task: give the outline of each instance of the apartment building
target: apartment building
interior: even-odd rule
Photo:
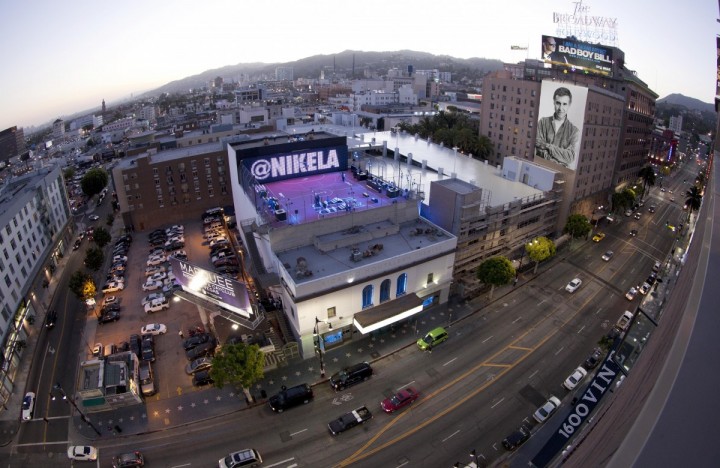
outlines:
[[[52,166],[13,179],[0,188],[0,332],[2,336],[2,348],[0,372],[0,401],[7,401],[14,388],[16,373],[28,334],[28,327],[31,322],[45,318],[47,304],[38,303],[33,292],[53,281],[58,262],[68,249],[71,239],[69,205],[60,167]]]

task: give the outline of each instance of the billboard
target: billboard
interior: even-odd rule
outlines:
[[[571,39],[562,39],[557,37],[542,35],[542,41],[541,52],[543,61],[555,65],[599,74],[607,76],[612,76],[612,66],[613,60],[611,48],[597,44],[592,44]]]
[[[171,256],[170,265],[177,281],[185,291],[248,318],[253,314],[246,285],[235,280],[201,268]]]
[[[580,86],[559,82],[544,80],[541,87],[535,150],[535,158],[540,158],[552,161],[571,170],[576,170],[579,154],[588,89]]]

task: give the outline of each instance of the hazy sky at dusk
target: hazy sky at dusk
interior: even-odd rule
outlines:
[[[102,100],[112,102],[209,69],[249,62],[273,63],[291,61],[317,54],[334,54],[345,50],[384,51],[408,49],[463,58],[480,57],[516,62],[526,58],[539,58],[541,34],[556,35],[553,12],[571,13],[577,4],[569,1],[524,0],[504,1],[387,1],[369,0],[348,4],[330,0],[261,2],[230,0],[187,1],[131,0],[111,4],[84,0],[29,0],[22,2],[0,0],[0,44],[3,67],[0,73],[0,130],[14,125],[29,127],[86,109],[98,109]],[[712,103],[715,93],[713,52],[718,31],[718,2],[694,0],[680,3],[663,0],[598,0],[582,3],[590,15],[617,18],[619,46],[625,53],[627,67],[638,72],[638,76],[662,97],[677,92]],[[510,45],[529,45],[529,51],[510,51]]]

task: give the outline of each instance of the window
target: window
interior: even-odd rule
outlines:
[[[433,283],[434,275],[433,273],[429,273],[427,276],[427,283],[425,284],[429,285]]]
[[[406,293],[407,283],[407,275],[408,274],[404,273],[398,277],[396,288],[396,296],[401,296],[405,294]]]
[[[327,309],[327,315],[328,319],[330,319],[336,317],[336,309],[335,307],[331,307]]]
[[[368,285],[363,289],[362,294],[362,308],[364,309],[372,306],[373,304],[372,300],[373,296],[373,287],[372,285]]]
[[[386,279],[381,283],[380,290],[380,303],[390,300],[390,291],[391,283],[390,279]]]

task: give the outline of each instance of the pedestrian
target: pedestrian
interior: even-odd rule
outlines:
[[[183,339],[184,337],[182,330],[179,330],[179,334],[178,332],[180,338]]]
[[[516,286],[518,282],[518,277],[516,276],[513,282],[513,286]]]

